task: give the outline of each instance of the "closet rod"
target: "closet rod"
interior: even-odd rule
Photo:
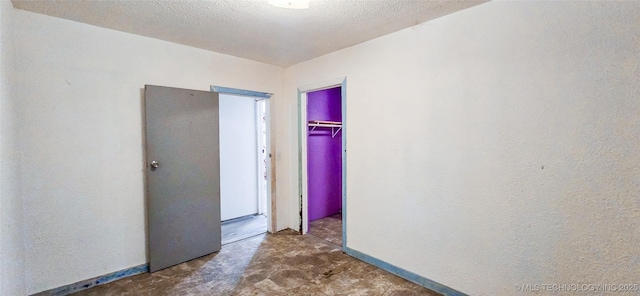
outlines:
[[[341,122],[329,121],[309,121],[308,126],[312,127],[311,131],[313,131],[318,127],[331,127],[332,131],[332,137],[333,139],[342,128],[342,124]]]

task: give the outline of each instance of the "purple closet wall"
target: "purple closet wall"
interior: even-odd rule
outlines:
[[[342,162],[341,157],[342,131],[338,132],[332,139],[332,128],[318,127],[312,132],[309,126],[307,143],[308,161],[307,167],[308,171],[308,220],[312,221],[338,213],[342,208]],[[341,105],[341,87],[307,93],[308,102],[307,113],[307,120],[337,121],[342,122]]]

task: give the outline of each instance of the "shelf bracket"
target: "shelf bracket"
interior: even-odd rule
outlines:
[[[342,128],[343,127],[339,127],[336,129],[332,127],[332,138],[334,138],[337,134]]]

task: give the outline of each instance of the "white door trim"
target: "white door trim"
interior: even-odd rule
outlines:
[[[308,218],[308,187],[307,164],[307,131],[308,127],[307,122],[307,93],[310,92],[337,87],[341,87],[342,131],[342,225],[343,249],[346,245],[346,221],[347,215],[346,192],[346,116],[346,77],[341,77],[321,82],[298,87],[298,164],[299,180],[298,184],[299,202],[299,230],[301,234],[305,234],[309,232]]]
[[[210,90],[213,92],[217,92],[223,94],[237,95],[244,96],[254,97],[257,101],[264,100],[266,109],[266,123],[267,127],[266,144],[267,153],[269,161],[267,163],[267,213],[266,213],[269,223],[267,223],[267,231],[270,233],[274,233],[276,229],[276,201],[274,200],[275,194],[274,177],[271,170],[273,166],[274,158],[272,157],[271,140],[271,116],[270,99],[272,95],[271,93],[260,92],[240,89],[211,85]]]

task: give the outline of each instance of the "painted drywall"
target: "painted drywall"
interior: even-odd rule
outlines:
[[[277,140],[288,137],[292,152],[297,148],[296,88],[346,75],[347,227],[346,246],[471,295],[516,295],[515,284],[613,284],[638,283],[640,229],[640,152],[639,122],[640,106],[640,1],[538,2],[495,2],[483,4],[285,69],[285,97],[291,114],[287,129]],[[291,153],[291,207],[297,206],[297,155]],[[298,225],[298,215],[292,209],[290,227]]]
[[[282,84],[283,68],[175,44],[19,10],[16,10],[14,30],[17,48],[15,84],[24,117],[20,130],[23,147],[22,178],[24,205],[27,293],[34,293],[146,263],[146,250],[142,110],[144,84],[152,84],[208,91],[211,84],[274,93],[272,100],[278,100]],[[285,202],[277,211],[287,210]],[[276,227],[286,227],[285,222]]]
[[[23,220],[20,175],[20,152],[18,139],[19,111],[18,98],[13,86],[13,72],[15,64],[15,47],[14,22],[13,18],[14,10],[9,1],[0,1],[0,295],[25,295],[24,273]]]
[[[342,207],[342,131],[335,132],[330,128],[315,128],[309,127],[307,133],[307,161],[308,191],[308,218],[309,222],[341,212]],[[307,120],[332,121],[338,122],[342,121],[341,104],[341,87],[316,91],[307,93]]]
[[[258,213],[258,185],[257,134],[257,128],[255,107],[256,103],[254,98],[249,97],[220,94],[219,99],[220,147],[220,163],[221,217],[222,221]]]

